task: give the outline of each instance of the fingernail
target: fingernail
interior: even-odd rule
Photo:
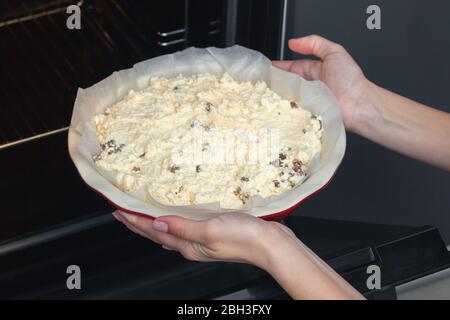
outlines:
[[[154,220],[152,225],[153,229],[154,229],[161,232],[168,232],[168,227],[167,223],[161,221],[155,220]]]
[[[162,248],[170,251],[173,251],[173,249],[164,245],[162,245]]]
[[[117,220],[120,222],[122,222],[121,220],[121,216],[119,211],[114,211],[113,213],[112,211],[112,216]]]

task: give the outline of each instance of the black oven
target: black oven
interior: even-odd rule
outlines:
[[[200,47],[213,46],[222,47],[237,43],[262,51],[271,57],[276,58],[280,49],[282,1],[168,0],[162,1],[126,0],[24,0],[12,1],[2,0],[0,4],[0,33],[2,57],[1,84],[2,107],[0,111],[0,146],[4,148],[37,136],[65,130],[68,125],[77,88],[90,86],[117,70],[127,68],[139,61],[193,46]],[[73,13],[67,11],[68,6],[74,4],[80,8],[80,29],[67,27],[67,21]],[[266,15],[272,17],[269,24],[265,19]]]
[[[167,0],[163,1],[129,0],[2,0],[0,14],[0,36],[2,62],[0,76],[0,164],[7,169],[2,179],[1,197],[5,214],[0,233],[1,240],[20,235],[101,210],[111,210],[108,205],[86,190],[81,184],[67,155],[66,135],[77,90],[94,84],[117,70],[128,68],[142,60],[194,46],[201,47],[212,46],[223,47],[237,43],[264,52],[271,58],[277,58],[281,47],[283,4],[275,0],[245,1],[205,0]],[[66,10],[71,4],[80,7],[80,29],[68,29],[67,20],[72,16]],[[270,15],[273,22],[269,26],[262,17]]]
[[[242,45],[262,52],[272,59],[279,59],[284,48],[287,0],[167,0],[161,1],[131,0],[0,0],[0,54],[2,59],[0,75],[0,167],[2,171],[0,189],[1,208],[0,237],[0,298],[255,298],[262,299],[287,297],[268,275],[254,267],[229,263],[204,264],[185,261],[177,253],[165,251],[158,246],[131,233],[111,217],[112,207],[88,189],[81,181],[67,153],[67,130],[77,88],[90,86],[117,70],[127,68],[142,60],[190,47]],[[305,242],[355,286],[368,297],[395,297],[395,286],[449,267],[450,259],[437,230],[431,227],[397,227],[343,222],[302,217],[297,212],[285,221]],[[365,286],[366,267],[374,263],[385,263],[388,271],[381,290],[370,291]],[[83,275],[83,290],[69,290],[66,285],[67,269],[71,265],[79,265]],[[72,15],[66,11],[71,4],[80,8],[80,29],[67,28],[67,19]],[[422,251],[410,250],[414,244],[420,246]]]

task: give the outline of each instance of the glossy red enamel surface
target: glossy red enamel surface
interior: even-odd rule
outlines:
[[[313,196],[317,194],[327,187],[329,183],[330,183],[334,176],[327,182],[327,183],[320,188],[289,208],[285,209],[285,210],[268,215],[259,217],[266,220],[282,220],[291,213],[299,206],[304,202]],[[103,194],[97,190],[86,184],[89,188],[98,194],[119,210],[127,213],[150,219],[155,219],[151,216],[146,214],[136,212],[123,208],[116,204]]]

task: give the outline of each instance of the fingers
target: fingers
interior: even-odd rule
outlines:
[[[180,252],[187,260],[202,260],[207,261],[212,260],[205,257],[203,257],[197,253],[194,247],[196,244],[175,234],[169,233],[169,223],[172,229],[172,222],[175,221],[174,225],[176,226],[175,233],[185,232],[179,230],[184,230],[185,226],[194,221],[186,219],[188,223],[183,225],[182,221],[177,221],[179,217],[174,217],[170,216],[164,217],[167,221],[159,221],[159,219],[153,220],[135,215],[122,212],[117,212],[113,215],[118,217],[127,225],[136,229],[146,237],[160,244],[162,244],[163,248]]]
[[[272,61],[272,65],[276,67],[287,71],[291,71],[291,67],[295,61],[289,60],[279,61],[281,60],[274,60],[276,61]]]
[[[132,225],[121,213],[120,211],[116,211],[112,213],[112,214],[116,220],[123,223],[128,229],[135,233],[140,235],[141,236],[149,239],[155,242],[159,243],[156,239],[152,239],[146,234],[137,228]]]
[[[274,66],[299,75],[307,80],[321,80],[321,71],[322,63],[321,61],[317,61],[306,59],[290,61],[274,61],[272,62]]]
[[[289,48],[293,51],[305,55],[313,55],[319,57],[322,61],[318,61],[307,59],[303,59],[292,61],[273,61],[274,66],[297,74],[308,80],[322,80],[322,62],[328,55],[339,52],[345,52],[345,49],[341,46],[318,35],[313,35],[289,40]]]
[[[138,234],[162,245],[167,248],[176,249],[180,244],[176,241],[176,237],[166,234],[165,231],[160,231],[154,228],[153,225],[155,223],[154,219],[147,218],[138,216],[133,214],[129,214],[119,211],[117,211],[112,214],[116,219],[125,224],[129,229]]]
[[[196,221],[177,216],[164,216],[156,219],[153,225],[153,227],[161,231],[166,231],[172,235],[185,240],[201,243],[204,243],[207,237],[208,229],[207,221]]]
[[[153,220],[143,217],[118,211],[119,215],[126,222],[122,221],[128,226],[137,229],[148,237],[155,241],[160,241],[160,234],[169,234],[180,239],[202,243],[204,240],[204,236],[206,232],[205,222],[194,221],[177,216],[165,216]]]
[[[295,52],[305,55],[313,55],[318,57],[322,60],[325,60],[326,56],[332,53],[346,51],[343,47],[318,35],[312,35],[308,36],[289,40],[288,44],[290,49]]]

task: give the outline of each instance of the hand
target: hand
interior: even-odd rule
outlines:
[[[361,295],[347,283],[299,240],[289,228],[277,222],[269,222],[243,213],[232,213],[224,214],[205,221],[195,221],[176,216],[168,216],[160,217],[154,220],[117,211],[112,214],[116,219],[124,223],[129,229],[138,234],[162,245],[167,249],[179,251],[187,260],[202,261],[227,261],[253,264],[265,270],[272,275],[287,292],[295,299],[361,299]]]
[[[294,242],[298,240],[290,229],[276,222],[269,222],[243,213],[230,213],[221,215],[205,221],[195,221],[176,216],[168,216],[160,217],[154,220],[117,211],[113,215],[118,220],[125,224],[132,231],[157,243],[162,244],[164,248],[179,251],[187,260],[202,261],[227,261],[249,263],[265,269],[269,263],[271,246],[279,241],[289,241]]]
[[[368,82],[360,68],[350,55],[342,46],[317,35],[313,35],[296,39],[291,39],[288,44],[290,49],[295,52],[305,55],[313,55],[321,59],[319,60],[302,59],[291,61],[273,61],[273,65],[280,68],[297,74],[308,80],[321,80],[329,87],[336,97],[342,109],[344,122],[347,129],[352,131],[355,125],[355,113],[359,111],[358,108],[364,107],[364,104],[358,105],[358,104],[366,89]]]

